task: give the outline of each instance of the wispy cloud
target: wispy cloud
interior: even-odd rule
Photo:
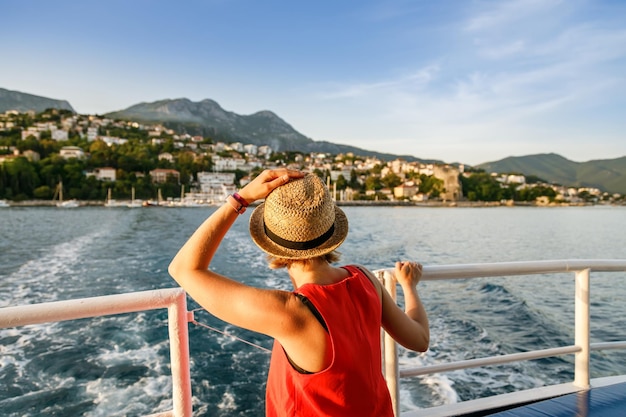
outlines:
[[[381,22],[400,18],[404,18],[409,15],[423,11],[425,7],[423,3],[410,0],[385,0],[363,8],[360,11],[361,18],[367,21],[374,22]]]
[[[409,74],[393,79],[360,83],[335,83],[332,85],[325,86],[316,94],[319,99],[324,100],[331,100],[347,98],[381,97],[398,90],[415,91],[423,90],[437,75],[439,69],[439,65],[429,65]]]
[[[514,0],[512,1],[486,2],[487,1],[476,2],[476,10],[463,26],[466,31],[471,32],[478,32],[489,31],[503,28],[537,15],[549,16],[549,12],[555,7],[563,3],[563,0]]]
[[[620,73],[621,66],[611,64],[626,57],[626,29],[589,20],[574,7],[583,3],[552,0],[516,0],[497,2],[479,2],[477,7],[467,9],[463,18],[455,23],[448,21],[446,27],[456,27],[458,31],[449,33],[451,38],[446,44],[447,48],[435,51],[438,55],[426,56],[415,62],[416,70],[400,76],[354,83],[335,83],[317,89],[317,99],[336,108],[357,106],[370,117],[359,119],[358,123],[368,126],[371,131],[385,131],[390,141],[402,141],[428,139],[429,149],[436,152],[448,147],[469,152],[480,146],[502,152],[507,143],[516,145],[521,150],[532,143],[537,148],[554,146],[562,135],[582,137],[572,128],[581,120],[567,120],[573,116],[584,115],[587,109],[615,94],[611,89],[626,90],[626,83]],[[424,64],[423,59],[428,59],[432,64]],[[566,146],[574,146],[570,140]]]

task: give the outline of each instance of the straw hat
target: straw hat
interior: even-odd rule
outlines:
[[[346,237],[348,230],[348,223],[346,215],[333,201],[328,190],[321,180],[315,174],[308,174],[302,178],[293,180],[288,183],[273,190],[259,206],[255,209],[250,218],[250,231],[252,239],[260,248],[271,256],[287,259],[304,259],[316,257],[329,253],[339,247]]]

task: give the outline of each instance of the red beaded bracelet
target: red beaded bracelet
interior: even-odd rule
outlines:
[[[242,197],[237,193],[236,192],[232,195],[234,199],[244,207],[248,207],[249,205],[249,203]]]

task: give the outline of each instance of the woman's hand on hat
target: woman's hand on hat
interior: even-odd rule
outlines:
[[[396,262],[394,274],[397,281],[403,287],[408,286],[415,287],[419,282],[421,278],[422,274],[422,264],[415,262]]]
[[[265,170],[252,181],[245,186],[239,191],[239,195],[246,200],[249,204],[261,199],[266,198],[268,194],[276,188],[287,183],[292,179],[301,178],[305,176],[306,174],[300,171],[287,169],[281,168],[283,169]]]

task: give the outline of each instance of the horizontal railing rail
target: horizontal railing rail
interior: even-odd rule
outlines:
[[[571,354],[575,355],[573,387],[584,389],[590,387],[589,364],[591,351],[611,349],[626,349],[626,341],[590,343],[590,311],[589,306],[590,272],[619,272],[626,271],[626,260],[589,259],[585,260],[557,260],[445,265],[425,265],[423,269],[422,280],[429,281],[458,279],[563,273],[575,273],[575,345],[565,346],[518,353],[444,363],[414,368],[399,369],[397,347],[394,340],[388,335],[384,335],[383,358],[385,377],[391,394],[396,416],[400,416],[399,391],[401,378],[514,362]],[[395,300],[396,297],[396,282],[391,268],[374,271]],[[428,416],[428,410],[422,410],[420,415]]]
[[[502,355],[452,362],[441,364],[424,366],[417,368],[406,368],[400,369],[399,378],[417,376],[450,371],[473,368],[492,365],[497,365],[507,363],[551,357],[580,352],[581,348],[573,345],[564,347],[544,349],[518,353]]]
[[[168,328],[170,344],[170,355],[172,378],[172,390],[173,410],[155,414],[150,417],[191,417],[192,411],[188,330],[189,313],[187,311],[186,294],[184,290],[180,288],[164,289],[69,300],[0,308],[0,329],[4,328],[88,318],[127,313],[131,313],[164,308],[168,308]]]

